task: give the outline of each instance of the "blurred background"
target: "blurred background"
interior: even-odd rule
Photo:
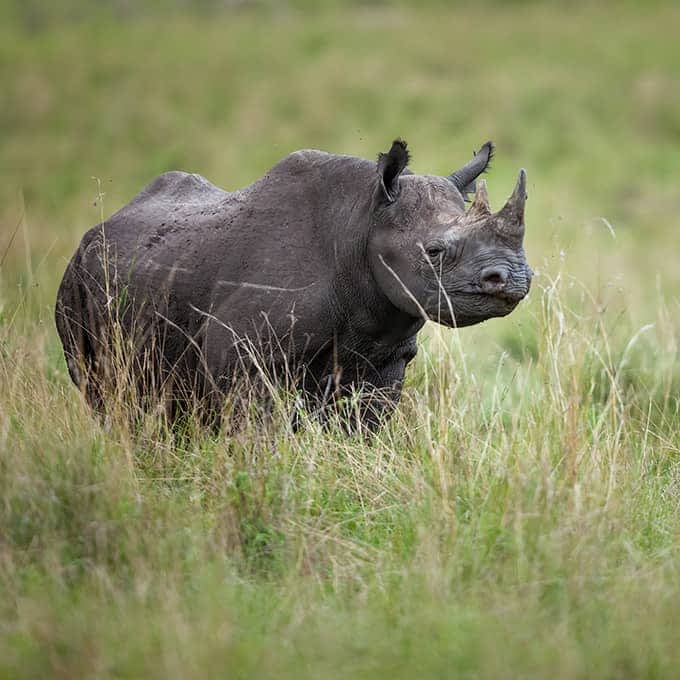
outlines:
[[[449,677],[454,667],[459,677],[587,678],[668,677],[677,676],[680,519],[680,2],[397,2],[170,0],[0,0],[0,677],[299,677]],[[530,294],[510,316],[454,332],[427,324],[396,416],[372,444],[312,427],[292,437],[286,424],[270,434],[248,428],[237,437],[174,436],[152,417],[139,429],[93,419],[68,377],[53,318],[57,285],[84,231],[121,207],[156,176],[172,168],[196,172],[228,190],[249,184],[292,150],[309,147],[373,158],[399,135],[410,142],[414,172],[449,174],[490,138],[498,150],[488,179],[492,205],[497,209],[511,192],[520,166],[529,172],[525,249],[536,275]]]
[[[628,331],[655,320],[661,307],[677,312],[680,277],[678,235],[680,228],[680,50],[677,39],[680,11],[677,3],[623,2],[332,2],[220,0],[88,1],[0,0],[0,303],[28,319],[50,322],[56,288],[67,261],[85,230],[123,205],[157,174],[174,168],[200,173],[222,188],[234,189],[252,182],[289,151],[309,147],[373,158],[398,135],[409,141],[415,172],[445,174],[463,164],[487,138],[496,141],[497,154],[488,182],[493,206],[499,207],[511,191],[519,166],[529,170],[526,250],[537,275],[533,297],[507,320],[490,322],[465,334],[511,352],[523,345],[522,323],[539,311],[541,287],[558,276],[569,282],[577,305],[585,303]]]

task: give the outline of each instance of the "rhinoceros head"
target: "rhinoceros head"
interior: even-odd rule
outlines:
[[[374,195],[371,231],[368,246],[370,264],[378,284],[390,301],[402,311],[429,318],[448,326],[465,326],[510,313],[528,292],[532,275],[523,250],[526,173],[521,169],[514,191],[502,209],[494,214],[490,208],[485,182],[475,180],[487,167],[493,152],[492,142],[486,143],[468,164],[446,177],[418,175],[405,172],[409,157],[405,141],[396,140],[387,154],[380,154],[377,165],[378,177]],[[469,208],[464,207],[467,194],[473,191],[477,192]]]

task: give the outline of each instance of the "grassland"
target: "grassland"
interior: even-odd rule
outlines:
[[[680,666],[680,311],[678,258],[680,150],[680,9],[669,4],[479,4],[472,8],[435,3],[362,6],[328,2],[316,10],[298,4],[192,11],[161,3],[141,13],[125,2],[98,13],[73,0],[60,11],[34,2],[0,4],[0,565],[0,677],[471,677],[673,677]],[[197,432],[178,443],[151,417],[141,433],[93,420],[67,376],[51,315],[59,278],[84,229],[118,208],[156,174],[175,167],[200,173],[227,189],[249,183],[290,150],[307,146],[372,157],[399,134],[410,140],[416,172],[448,173],[489,137],[499,146],[488,189],[496,206],[509,194],[518,166],[527,167],[530,183],[526,248],[537,275],[530,297],[512,316],[456,333],[428,327],[397,415],[372,443],[311,427],[293,436],[283,413],[269,429],[249,429],[230,439]]]

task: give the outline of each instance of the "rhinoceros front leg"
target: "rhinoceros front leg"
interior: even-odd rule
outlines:
[[[398,405],[400,401],[407,362],[403,357],[382,368],[377,379],[362,383],[358,389],[352,415],[354,427],[374,432],[388,420]]]
[[[416,337],[413,336],[406,341],[370,378],[362,381],[358,390],[359,396],[354,418],[362,428],[375,432],[391,415],[399,403],[401,396],[406,366],[413,360],[417,353]]]
[[[325,423],[335,415],[341,419],[343,427],[350,433],[360,431],[374,432],[390,417],[400,401],[406,367],[415,355],[416,351],[414,343],[377,369],[372,366],[367,376],[365,371],[349,376],[340,368],[316,381],[314,390],[307,390],[304,399],[305,405],[312,418]],[[294,428],[299,425],[299,418],[297,412],[293,417]]]

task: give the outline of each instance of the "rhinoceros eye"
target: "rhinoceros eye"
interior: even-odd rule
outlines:
[[[426,255],[432,260],[442,257],[446,250],[445,244],[440,242],[435,242],[425,245],[425,251]]]

